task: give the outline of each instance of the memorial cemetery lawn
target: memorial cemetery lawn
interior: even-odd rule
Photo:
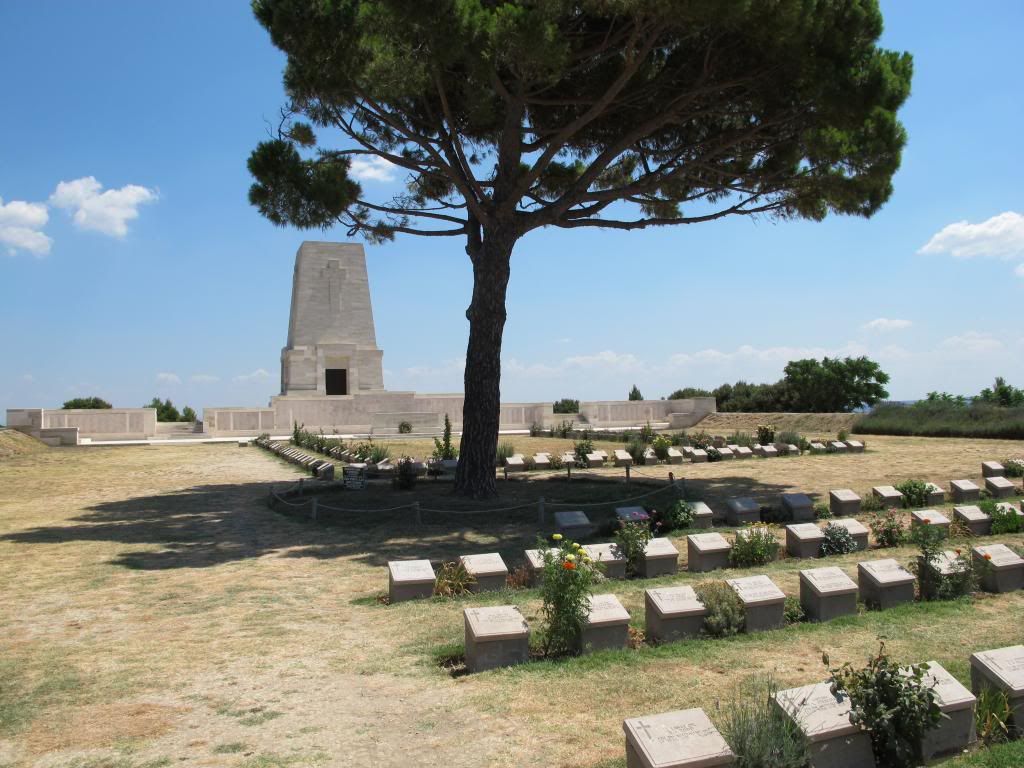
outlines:
[[[450,516],[416,527],[406,513],[375,513],[320,525],[279,515],[265,505],[269,489],[305,476],[264,450],[226,445],[53,449],[0,461],[0,767],[41,764],[54,768],[154,768],[182,763],[249,768],[316,765],[389,766],[623,766],[623,718],[700,706],[713,718],[748,674],[771,671],[783,688],[826,679],[820,656],[862,664],[883,636],[891,655],[908,663],[936,659],[963,682],[969,681],[969,654],[1022,642],[1024,591],[941,603],[916,604],[725,640],[699,639],[462,676],[440,663],[462,652],[464,606],[516,603],[531,624],[538,623],[538,592],[529,590],[384,605],[388,559],[453,559],[460,554],[498,551],[515,567],[537,536],[536,514]],[[498,482],[502,497],[484,508],[536,499],[597,500],[621,498],[666,484],[669,469],[709,501],[742,494],[773,502],[783,491],[803,491],[822,501],[830,488],[851,488],[866,497],[872,487],[917,477],[947,487],[950,479],[980,476],[980,461],[1024,455],[1024,442],[867,436],[867,453],[635,468],[633,484]],[[643,628],[643,589],[765,572],[788,594],[797,595],[799,569],[833,564],[854,575],[857,560],[892,556],[907,564],[915,551],[906,547],[808,561],[787,558],[763,568],[606,583],[633,617],[633,627]],[[390,507],[416,497],[425,506],[467,511],[474,503],[449,499],[443,481],[421,480],[413,492],[376,488],[336,493],[323,503],[368,509]],[[1024,760],[1020,742],[945,766],[1011,766]],[[521,454],[570,449],[571,440],[508,437]],[[393,455],[429,456],[430,440],[394,442]],[[988,539],[1022,547],[1024,533]],[[685,564],[685,533],[673,534]],[[622,480],[623,469],[606,469],[602,474]],[[621,443],[594,443],[610,452]]]

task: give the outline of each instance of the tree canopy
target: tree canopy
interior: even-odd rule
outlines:
[[[190,406],[185,406],[180,413],[170,399],[162,400],[158,397],[155,397],[144,407],[157,409],[157,422],[195,422],[197,417],[195,412]]]
[[[469,306],[462,447],[455,487],[474,496],[495,494],[494,463],[500,399],[500,351],[512,249],[520,238],[539,227],[632,229],[703,222],[736,215],[821,219],[831,212],[869,217],[889,198],[906,136],[895,114],[910,93],[911,56],[877,47],[883,21],[876,0],[442,0],[425,5],[419,0],[254,0],[254,14],[288,58],[283,80],[287,98],[276,133],[250,155],[251,201],[272,223],[307,228],[341,226],[376,243],[401,234],[460,237],[474,269],[474,290]],[[388,199],[375,198],[355,178],[354,160],[382,158],[406,173],[403,191]]]
[[[628,393],[628,401],[640,401],[644,399],[642,394],[638,387],[634,384]]]
[[[97,396],[84,397],[74,398],[64,402],[62,409],[112,409],[112,404]]]

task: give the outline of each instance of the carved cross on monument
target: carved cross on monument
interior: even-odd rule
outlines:
[[[346,278],[346,270],[340,266],[338,261],[330,260],[320,273],[320,279],[326,282],[329,302],[329,307],[332,314],[340,313],[341,305],[341,288]]]

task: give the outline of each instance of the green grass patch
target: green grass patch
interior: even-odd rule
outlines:
[[[853,432],[859,434],[895,435],[937,437],[964,437],[1002,439],[1024,439],[1024,408],[1005,408],[981,403],[970,406],[961,406],[941,402],[921,401],[912,405],[880,405],[854,424]]]
[[[991,746],[990,748],[980,750],[972,754],[956,758],[942,764],[946,768],[1019,768],[1024,765],[1024,740]]]
[[[247,746],[245,743],[239,742],[233,742],[216,745],[212,750],[214,754],[233,754],[242,752],[246,750]]]

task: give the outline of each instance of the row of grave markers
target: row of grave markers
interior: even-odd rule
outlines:
[[[929,661],[924,683],[934,688],[936,702],[944,716],[938,726],[926,733],[921,746],[924,759],[962,751],[976,741],[975,710],[978,695],[986,688],[1004,692],[1009,700],[1013,721],[1019,732],[1024,728],[1024,644],[973,653],[970,658],[971,688],[967,688],[936,661]],[[773,696],[773,704],[800,729],[809,744],[811,768],[876,768],[869,732],[851,720],[851,703],[848,695],[833,692],[830,682],[819,683],[778,691]],[[627,768],[690,768],[735,765],[736,756],[703,709],[695,708],[627,719],[623,721]]]
[[[857,583],[837,566],[800,570],[800,603],[809,620],[821,622],[857,613],[858,594],[867,604],[885,609],[915,599],[915,576],[893,559],[880,559],[857,563]],[[527,662],[529,655],[529,627],[517,606],[508,605],[464,608],[466,663],[470,673]],[[691,585],[645,589],[645,636],[660,644],[700,636],[706,609]],[[725,580],[743,603],[746,633],[783,628],[786,594],[765,574]],[[590,609],[578,648],[583,653],[627,647],[630,616],[614,594],[603,594],[590,597]],[[972,548],[973,560],[985,564],[982,587],[991,592],[1003,593],[1024,589],[1024,559],[1002,543]],[[948,550],[933,567],[942,574],[956,568],[957,553]]]
[[[335,467],[333,463],[306,453],[302,450],[288,443],[283,443],[258,438],[253,442],[295,465],[299,466],[308,471],[315,477],[322,480],[334,480]]]

